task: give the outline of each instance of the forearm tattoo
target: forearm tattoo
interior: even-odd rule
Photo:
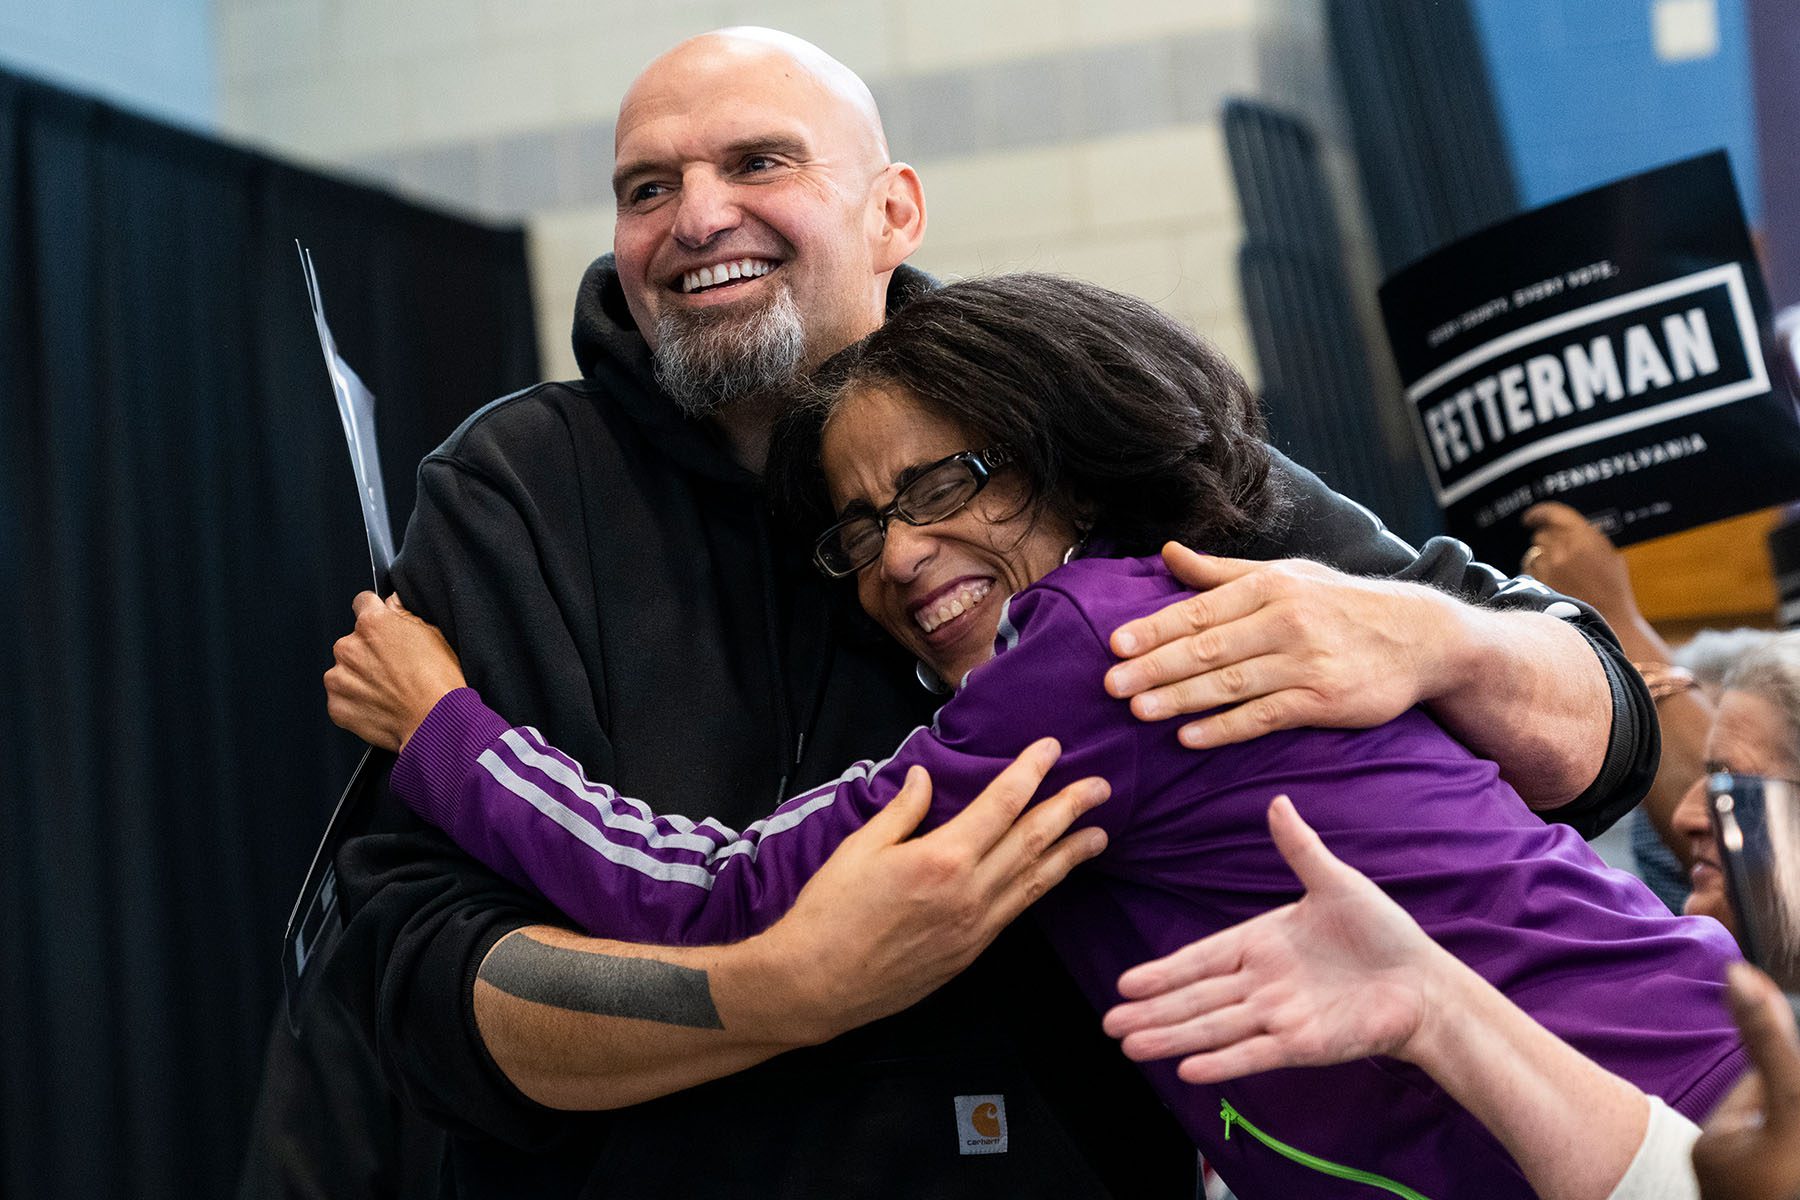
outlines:
[[[520,932],[498,942],[479,967],[478,978],[517,998],[567,1010],[606,1016],[630,1018],[701,1029],[724,1029],[712,997],[708,972],[652,959],[611,955],[546,944]]]

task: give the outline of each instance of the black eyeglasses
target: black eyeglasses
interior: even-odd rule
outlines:
[[[994,473],[1011,461],[1011,455],[1001,447],[983,450],[961,452],[920,468],[917,476],[900,489],[893,501],[881,511],[850,516],[828,528],[815,542],[814,563],[827,577],[838,578],[854,574],[881,555],[887,523],[896,517],[913,526],[925,526],[945,520],[966,506],[987,484]]]

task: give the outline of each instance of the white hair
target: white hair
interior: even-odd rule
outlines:
[[[1742,656],[1779,636],[1777,631],[1743,627],[1730,630],[1703,629],[1685,644],[1671,652],[1671,663],[1692,672],[1702,685],[1710,689],[1716,689]]]
[[[1789,764],[1800,764],[1800,631],[1790,631],[1776,635],[1742,655],[1725,675],[1722,687],[1724,691],[1737,691],[1756,696],[1765,701],[1780,714],[1786,734],[1784,750]]]

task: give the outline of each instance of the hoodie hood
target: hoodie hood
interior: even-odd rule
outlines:
[[[630,313],[618,281],[613,253],[600,255],[587,269],[579,287],[573,326],[573,347],[583,378],[596,379],[603,375],[605,367],[625,367],[646,378],[651,374],[651,360],[649,350]]]

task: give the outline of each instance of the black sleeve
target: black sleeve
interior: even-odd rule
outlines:
[[[473,1016],[473,977],[487,950],[504,934],[533,923],[568,924],[554,909],[477,864],[443,834],[415,817],[384,790],[372,830],[347,842],[336,859],[348,927],[340,952],[358,955],[357,969],[369,978],[362,1017],[385,1076],[403,1100],[455,1134],[480,1136],[525,1149],[546,1146],[568,1134],[571,1119],[528,1100],[500,1071],[480,1038]],[[524,616],[554,612],[527,522],[499,485],[460,464],[431,458],[420,469],[418,501],[392,577],[408,608],[441,627],[462,655],[470,681],[484,687],[477,664],[555,660],[564,631],[558,622]],[[591,689],[582,686],[557,699],[573,709],[586,699],[588,725],[600,739],[592,713]],[[583,749],[606,763],[605,745],[591,742]],[[570,664],[579,661],[572,647],[562,647]],[[557,690],[555,682],[523,685]],[[477,649],[473,662],[465,643]]]
[[[1543,612],[1568,620],[1590,641],[1606,673],[1612,697],[1612,720],[1607,751],[1599,774],[1581,795],[1561,808],[1539,813],[1544,819],[1569,824],[1588,839],[1599,835],[1639,802],[1654,780],[1660,757],[1660,731],[1648,690],[1603,619],[1590,606],[1557,593],[1528,576],[1509,576],[1475,559],[1467,544],[1449,537],[1435,537],[1418,550],[1390,531],[1372,511],[1332,490],[1312,473],[1276,451],[1272,482],[1284,489],[1292,504],[1281,528],[1258,539],[1244,552],[1248,558],[1298,557],[1314,560],[1351,574],[1387,577],[1426,583],[1466,601],[1488,607]]]

